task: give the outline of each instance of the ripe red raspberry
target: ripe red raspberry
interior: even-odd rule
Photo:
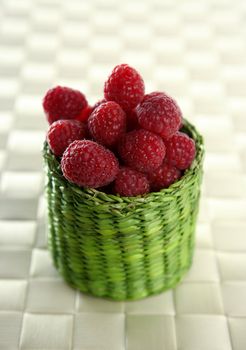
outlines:
[[[158,168],[152,172],[148,174],[148,178],[150,182],[151,188],[152,190],[157,191],[158,191],[163,188],[167,188],[178,179],[179,179],[181,175],[181,171],[175,167],[169,164],[164,161],[162,165]]]
[[[173,165],[180,169],[185,169],[189,168],[192,163],[195,157],[196,152],[195,143],[193,139],[192,139],[187,135],[181,132],[176,132],[172,137],[165,141],[166,149],[166,160],[168,163]]]
[[[61,166],[64,177],[69,181],[80,186],[96,188],[104,186],[108,184],[114,180],[119,170],[119,166],[118,161],[112,152],[93,141],[87,140],[79,140],[70,144],[64,153],[61,162]]]
[[[109,101],[115,101],[126,111],[130,110],[136,107],[142,100],[144,96],[144,84],[143,80],[140,75],[135,69],[131,67],[126,64],[120,64],[115,67],[105,83],[104,88],[104,97]]]
[[[153,132],[158,134],[165,139],[170,137],[179,129],[181,122],[182,114],[180,109],[175,101],[169,96],[164,93],[160,92],[154,92],[146,95],[140,104],[136,109],[136,112],[138,117],[138,121],[141,127],[145,129]]]
[[[127,167],[122,167],[124,168],[121,168],[116,178],[114,186],[114,191],[118,194],[122,196],[135,196],[144,194],[149,192],[150,187],[149,184],[147,177],[143,174],[137,171]]]
[[[88,105],[86,105],[88,106],[84,108],[76,118],[75,116],[75,120],[81,121],[82,122],[86,122],[91,114],[93,110],[93,107],[92,107]]]
[[[126,117],[125,113],[119,105],[116,102],[110,101],[101,104],[93,111],[88,120],[88,129],[94,140],[106,146],[110,146],[114,145],[123,134],[126,129]]]
[[[137,109],[134,109],[127,112],[127,114],[126,119],[127,117],[127,131],[131,131],[137,129],[139,129],[140,128],[137,117],[136,110]]]
[[[78,121],[74,120],[60,120],[51,124],[48,130],[47,135],[47,141],[52,152],[57,156],[62,156],[62,155],[69,144],[76,140],[79,140],[86,137],[86,128],[84,124]]]
[[[120,141],[118,149],[120,155],[122,159],[128,166],[141,172],[150,172],[159,167],[162,163],[165,156],[165,146],[163,140],[157,135],[149,131],[143,129],[139,129],[130,132],[124,135]]]
[[[80,91],[76,90],[66,87],[57,86],[57,87],[50,89],[46,94],[43,100],[43,107],[45,112],[47,116],[48,121],[50,124],[57,120],[64,119],[73,119],[80,114],[83,109],[88,105],[87,101],[84,95]]]
[[[94,110],[100,105],[103,103],[107,102],[108,101],[104,98],[102,99],[97,101],[92,107],[93,111]]]

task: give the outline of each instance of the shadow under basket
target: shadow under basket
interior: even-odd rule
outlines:
[[[48,244],[55,266],[68,284],[85,293],[115,300],[132,300],[146,297],[176,286],[191,265],[194,247],[194,234],[199,203],[204,150],[202,137],[191,124],[184,120],[183,131],[193,138],[196,144],[196,157],[190,169],[186,170],[182,178],[167,189],[136,197],[122,197],[104,193],[94,189],[81,188],[68,182],[62,175],[59,160],[50,151],[45,141],[43,152],[46,174],[46,192],[48,204],[49,227]]]

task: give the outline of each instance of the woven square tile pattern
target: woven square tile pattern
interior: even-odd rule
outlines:
[[[246,114],[246,1],[234,0],[181,1],[175,0],[123,1],[105,0],[1,0],[0,5],[0,349],[90,350],[246,350]],[[200,211],[196,234],[196,246],[193,266],[177,289],[137,302],[112,302],[83,295],[73,290],[64,283],[53,267],[46,246],[46,227],[41,150],[47,126],[41,107],[41,98],[50,86],[60,84],[73,86],[85,92],[92,103],[101,97],[103,83],[113,66],[121,62],[126,62],[136,67],[145,78],[147,90],[164,90],[176,97],[184,112],[185,117],[196,125],[205,138],[206,146],[205,173]]]

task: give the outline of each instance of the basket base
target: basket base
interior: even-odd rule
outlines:
[[[170,279],[168,284],[164,284],[159,288],[154,289],[156,290],[151,290],[145,289],[140,292],[134,294],[128,295],[121,295],[117,290],[117,293],[104,293],[99,291],[95,292],[81,285],[81,289],[77,284],[73,284],[68,276],[64,275],[61,271],[59,271],[66,283],[72,288],[79,291],[83,294],[94,297],[112,301],[134,301],[144,299],[156,295],[160,294],[168,290],[175,288],[182,280],[191,267],[192,260],[189,265],[183,268],[179,273],[178,278],[176,274],[176,276],[171,280]]]

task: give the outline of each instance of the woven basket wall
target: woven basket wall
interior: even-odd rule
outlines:
[[[194,234],[199,202],[203,157],[204,151],[202,138],[190,123],[184,121],[183,131],[190,135],[196,142],[197,154],[191,168],[187,170],[182,178],[167,189],[151,193],[141,197],[121,197],[110,195],[91,189],[83,189],[70,183],[63,177],[60,169],[59,160],[54,157],[45,143],[44,148],[44,155],[46,175],[46,190],[48,205],[49,227],[49,236],[48,243],[55,266],[69,284],[83,292],[97,296],[120,300],[139,299],[173,287],[177,284],[191,265],[194,245]]]

